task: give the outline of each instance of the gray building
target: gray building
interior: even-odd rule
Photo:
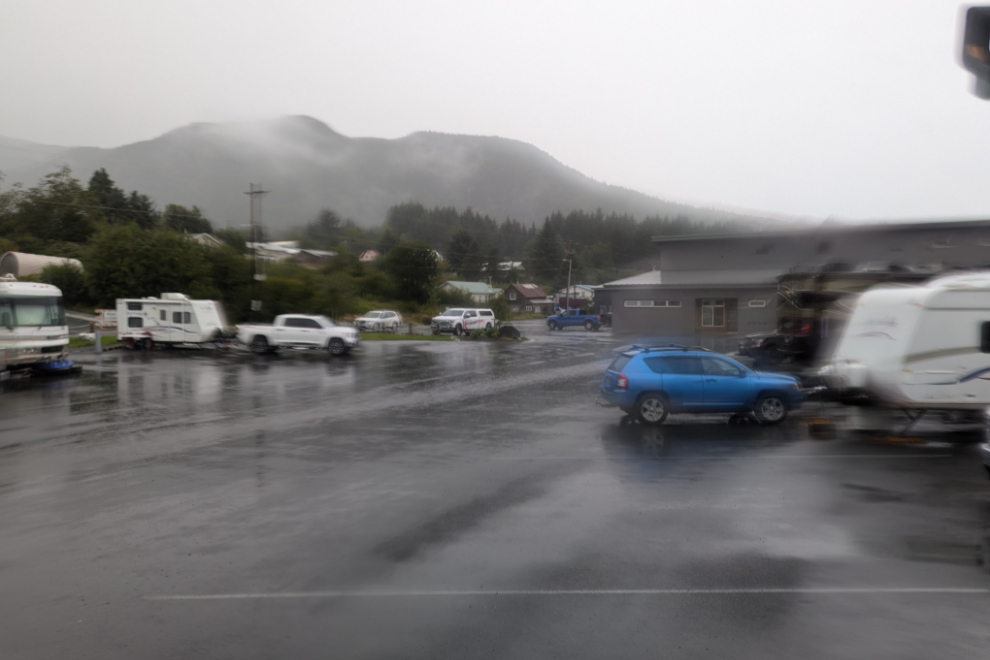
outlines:
[[[647,335],[724,350],[733,347],[740,337],[750,333],[774,330],[782,308],[800,309],[803,301],[827,288],[832,298],[856,291],[880,281],[918,281],[947,270],[990,267],[990,221],[854,225],[822,225],[804,230],[788,230],[726,235],[697,235],[653,238],[659,252],[658,269],[603,285],[595,306],[610,305],[614,332],[632,335]]]

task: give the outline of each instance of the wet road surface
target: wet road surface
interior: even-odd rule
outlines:
[[[798,422],[775,427],[728,426],[724,417],[673,417],[658,430],[623,422],[620,412],[594,405],[600,376],[618,342],[607,332],[547,333],[534,324],[532,341],[520,344],[368,342],[354,355],[336,359],[315,351],[268,356],[183,350],[75,355],[86,367],[81,377],[7,385],[0,395],[0,658],[472,658],[811,657],[986,658],[990,644],[990,573],[982,563],[990,534],[990,487],[972,444],[880,445],[849,437],[813,441]]]

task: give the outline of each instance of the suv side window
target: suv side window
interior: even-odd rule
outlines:
[[[493,312],[489,310],[482,310],[480,313],[481,316],[486,317],[491,317],[493,316]]]
[[[745,374],[739,368],[724,360],[712,357],[703,357],[701,360],[705,375],[733,377],[740,377]]]
[[[648,368],[655,373],[661,374],[670,372],[665,363],[665,359],[662,357],[652,357],[648,358],[644,358],[644,362]]]
[[[465,314],[465,318],[472,318],[477,316],[477,313],[473,311],[467,311]]]
[[[703,374],[699,358],[690,356],[665,356],[657,359],[662,360],[664,365],[664,373],[680,375],[699,375]]]
[[[285,327],[302,327],[301,322],[300,324],[301,319],[293,318],[286,318],[284,324]]]

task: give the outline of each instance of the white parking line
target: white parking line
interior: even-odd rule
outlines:
[[[688,595],[898,595],[906,594],[953,595],[990,595],[990,588],[934,587],[809,587],[805,588],[724,588],[702,589],[588,589],[566,590],[530,590],[508,589],[377,591],[351,591],[345,590],[306,592],[277,592],[214,594],[158,595],[145,596],[144,600],[161,601],[240,600],[259,599],[324,599],[347,598],[467,597],[518,596],[645,596]]]
[[[926,454],[854,455],[765,455],[753,454],[756,458],[789,459],[872,459],[935,458],[951,458],[953,454]],[[490,457],[484,460],[522,461],[531,460],[591,460],[610,456],[604,454],[593,456],[502,456]],[[659,460],[674,460],[679,462],[696,461],[707,461],[724,460],[732,458],[739,458],[740,454],[721,456],[689,456],[683,457],[675,455],[650,457]]]

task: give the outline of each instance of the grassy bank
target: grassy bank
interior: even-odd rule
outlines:
[[[95,341],[91,340],[87,340],[79,337],[73,337],[69,339],[69,348],[74,348],[91,347],[95,346]],[[106,346],[119,343],[116,336],[101,336],[101,345]]]

